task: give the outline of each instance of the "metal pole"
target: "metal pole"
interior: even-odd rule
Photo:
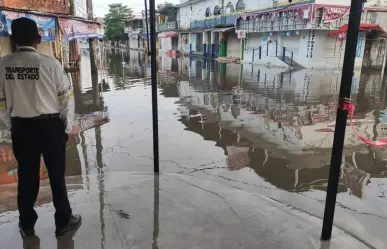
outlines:
[[[69,62],[69,68],[77,68],[77,64],[75,60],[75,56],[76,44],[77,40],[73,39],[74,40],[69,41],[69,58],[68,56]],[[70,15],[76,16],[75,15],[75,9],[74,0],[70,0],[69,5],[70,3],[69,10]],[[74,92],[77,90],[75,89],[79,90],[79,86],[80,86],[78,81],[74,81],[73,84],[76,83],[78,87],[74,87]],[[76,73],[71,73],[73,79],[77,78],[76,77]],[[77,98],[79,96],[78,94]]]
[[[269,56],[269,42],[267,42],[267,47],[266,56]]]
[[[91,71],[92,87],[92,91],[93,101],[94,105],[99,105],[99,99],[98,78],[98,72],[97,67],[95,62],[94,45],[94,38],[89,38],[89,47],[90,61]],[[93,20],[93,9],[92,0],[86,0],[86,5],[88,17],[89,20]]]
[[[158,123],[158,109],[157,100],[158,96],[157,89],[156,52],[156,28],[155,5],[155,0],[149,0],[150,14],[150,39],[147,40],[150,41],[151,69],[152,94],[152,105],[153,127],[153,138],[154,168],[154,172],[157,173],[159,172],[159,146]]]
[[[340,170],[342,159],[342,153],[344,144],[346,125],[347,127],[347,120],[348,110],[343,110],[344,99],[350,97],[353,73],[354,68],[359,29],[364,0],[352,0],[350,10],[348,25],[347,38],[344,58],[340,91],[336,120],[336,124],[332,151],[331,162],[327,191],[324,214],[321,240],[328,240],[331,238],[336,201],[338,185],[340,174]]]
[[[252,62],[254,62],[255,54],[255,49],[253,49],[252,54]]]
[[[146,47],[148,55],[149,55],[149,40],[150,42],[149,35],[148,20],[148,7],[147,0],[144,0],[145,10],[145,24],[146,28],[147,40],[148,41],[147,44],[147,49]]]

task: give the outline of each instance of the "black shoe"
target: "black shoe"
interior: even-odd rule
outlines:
[[[19,231],[22,236],[22,237],[26,237],[35,236],[35,232],[34,228],[28,229],[24,228],[19,221]]]
[[[65,234],[67,232],[74,229],[78,229],[82,223],[82,219],[80,215],[72,215],[68,224],[62,228],[56,230],[56,236],[61,236]]]

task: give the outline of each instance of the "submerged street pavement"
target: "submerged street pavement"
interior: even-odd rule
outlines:
[[[38,238],[22,241],[17,229],[18,216],[16,202],[16,164],[9,146],[9,135],[4,129],[0,165],[0,248],[93,248],[267,248],[387,248],[385,232],[387,217],[385,190],[387,182],[385,177],[387,156],[386,149],[368,147],[357,139],[357,133],[374,140],[384,138],[387,121],[385,92],[386,83],[380,79],[380,72],[354,72],[352,100],[356,106],[353,128],[347,127],[344,155],[335,219],[335,229],[330,244],[321,244],[320,237],[334,127],[334,122],[340,79],[339,72],[313,71],[302,70],[291,72],[245,65],[211,63],[199,60],[159,58],[159,74],[160,176],[153,176],[150,68],[142,54],[137,52],[124,53],[117,51],[106,51],[106,70],[100,71],[100,80],[105,79],[107,83],[101,85],[102,93],[98,104],[93,105],[87,60],[87,51],[83,52],[80,91],[75,92],[77,103],[78,123],[82,131],[68,148],[67,183],[73,210],[83,216],[83,224],[74,237],[70,235],[57,240],[54,235],[53,207],[49,185],[44,167],[41,171],[41,189],[37,205],[39,219],[36,228]]]

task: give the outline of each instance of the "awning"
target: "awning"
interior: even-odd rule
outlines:
[[[359,31],[376,31],[380,32],[383,36],[387,36],[387,34],[385,30],[378,25],[376,24],[369,24],[361,23],[359,29]],[[340,39],[343,40],[345,39],[347,31],[348,31],[348,24],[345,24],[337,30],[332,31],[328,33],[328,36],[339,36]]]
[[[174,31],[169,31],[167,32],[162,32],[158,34],[158,38],[163,38],[174,37],[178,37],[179,33]]]
[[[231,30],[236,28],[234,27],[226,27],[224,28],[216,28],[205,30],[205,32],[209,31],[216,32],[224,32],[231,31]]]

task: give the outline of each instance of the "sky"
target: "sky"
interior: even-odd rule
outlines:
[[[128,7],[133,9],[135,15],[136,14],[141,14],[141,10],[145,9],[144,8],[144,0],[97,0],[93,0],[93,4],[94,14],[95,17],[104,17],[106,13],[107,13],[109,8],[108,6],[109,4],[118,3],[122,3],[123,5],[127,5]],[[156,0],[156,6],[165,2],[164,0]],[[168,0],[168,2],[175,3],[175,4],[180,3],[180,0]],[[79,9],[82,9],[81,5],[80,7],[79,5]],[[87,1],[82,1],[85,2]]]

